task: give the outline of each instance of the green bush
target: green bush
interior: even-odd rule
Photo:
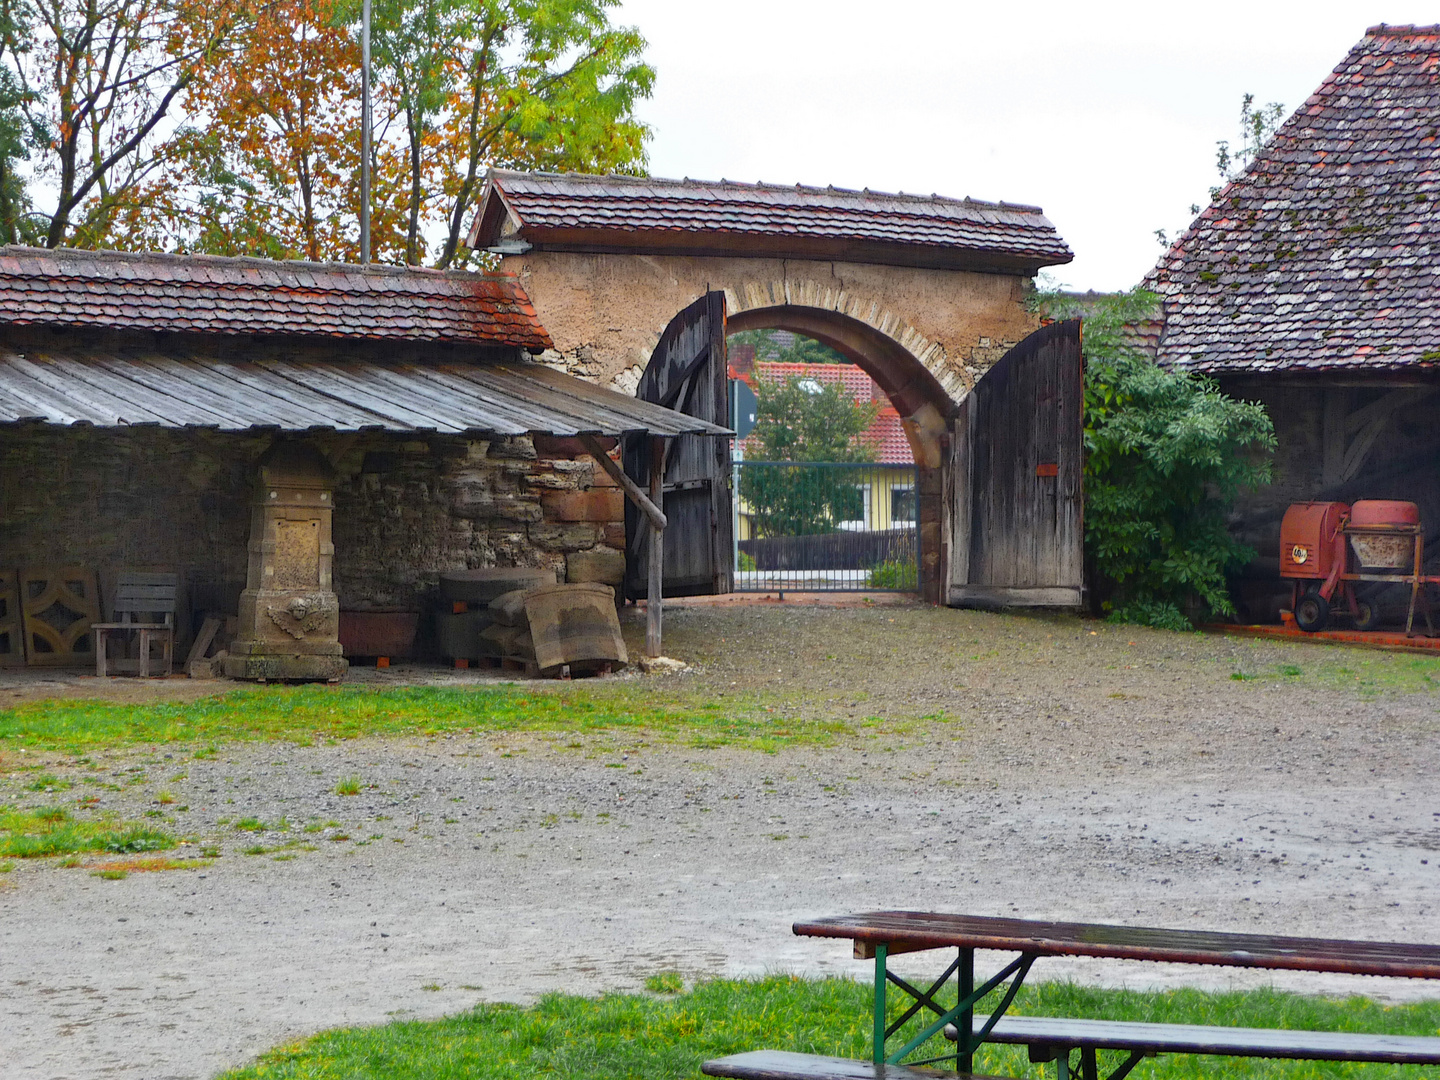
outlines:
[[[1085,540],[1087,559],[1113,590],[1105,606],[1113,620],[1173,629],[1189,627],[1188,614],[1233,613],[1225,575],[1252,559],[1256,553],[1230,536],[1225,519],[1237,493],[1270,481],[1270,457],[1276,444],[1272,425],[1261,404],[1230,399],[1206,376],[1158,366],[1136,346],[1135,328],[1154,318],[1159,307],[1156,295],[1137,289],[1083,305],[1055,293],[1040,294],[1036,306],[1050,318],[1084,317],[1085,363]]]
[[[890,560],[879,564],[869,571],[869,587],[876,589],[892,589],[906,591],[918,590],[918,567],[913,561]]]

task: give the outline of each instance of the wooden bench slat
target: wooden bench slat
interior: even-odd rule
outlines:
[[[1440,979],[1440,945],[1311,938],[1014,919],[926,912],[881,911],[796,922],[792,928],[796,935],[848,939],[871,947],[886,943],[894,953],[948,947],[976,948],[1050,956],[1081,956],[1216,965],[1220,966]]]
[[[1250,1057],[1414,1064],[1440,1064],[1440,1038],[1362,1033],[1228,1027],[1020,1016],[1002,1017],[988,1037],[990,1041],[1034,1046],[1046,1045],[1163,1053],[1187,1053]],[[975,1020],[975,1029],[978,1034],[984,1020]],[[945,1032],[953,1039],[952,1025]]]
[[[771,1050],[759,1050],[705,1062],[701,1069],[705,1075],[743,1080],[934,1080],[938,1077],[966,1080],[997,1080],[997,1078],[974,1077],[949,1071],[893,1065],[879,1065],[866,1061]]]

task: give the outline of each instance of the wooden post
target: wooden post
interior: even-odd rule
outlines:
[[[663,589],[664,535],[663,527],[652,520],[650,524],[650,540],[648,558],[646,653],[651,658],[662,656],[662,593]],[[663,514],[663,484],[665,467],[666,441],[656,436],[651,441],[650,486],[649,499],[658,512]]]

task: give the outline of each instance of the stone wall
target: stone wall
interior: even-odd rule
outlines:
[[[536,446],[529,436],[496,440],[331,433],[309,437],[336,469],[334,526],[336,590],[343,610],[426,610],[432,603],[441,570],[492,566],[545,566],[595,579],[623,566],[623,495],[592,459],[562,444]],[[75,565],[97,568],[104,591],[120,568],[180,572],[186,585],[188,609],[234,612],[245,580],[255,465],[276,436],[154,428],[107,429],[23,425],[0,429],[0,567]]]
[[[613,255],[534,251],[502,259],[502,269],[517,273],[557,348],[544,358],[574,374],[631,392],[660,335],[673,316],[708,290],[725,290],[729,316],[788,305],[840,314],[879,331],[899,345],[957,400],[1007,349],[1038,327],[1038,320],[1024,306],[1031,279],[1017,275],[802,260],[723,257]]]

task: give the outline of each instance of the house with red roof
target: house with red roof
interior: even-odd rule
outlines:
[[[794,380],[824,384],[840,384],[857,403],[880,406],[874,422],[860,437],[860,441],[873,449],[873,465],[860,466],[857,472],[863,503],[862,516],[840,526],[853,531],[880,531],[913,527],[915,516],[915,463],[910,443],[904,431],[899,413],[875,380],[857,365],[829,363],[791,363],[775,361],[755,361],[742,373],[732,367],[731,376],[742,378],[753,387],[756,380],[778,383]],[[752,436],[738,442],[738,454],[741,460],[755,460],[761,452],[757,440]],[[750,539],[749,510],[743,503],[740,508],[740,540]]]

